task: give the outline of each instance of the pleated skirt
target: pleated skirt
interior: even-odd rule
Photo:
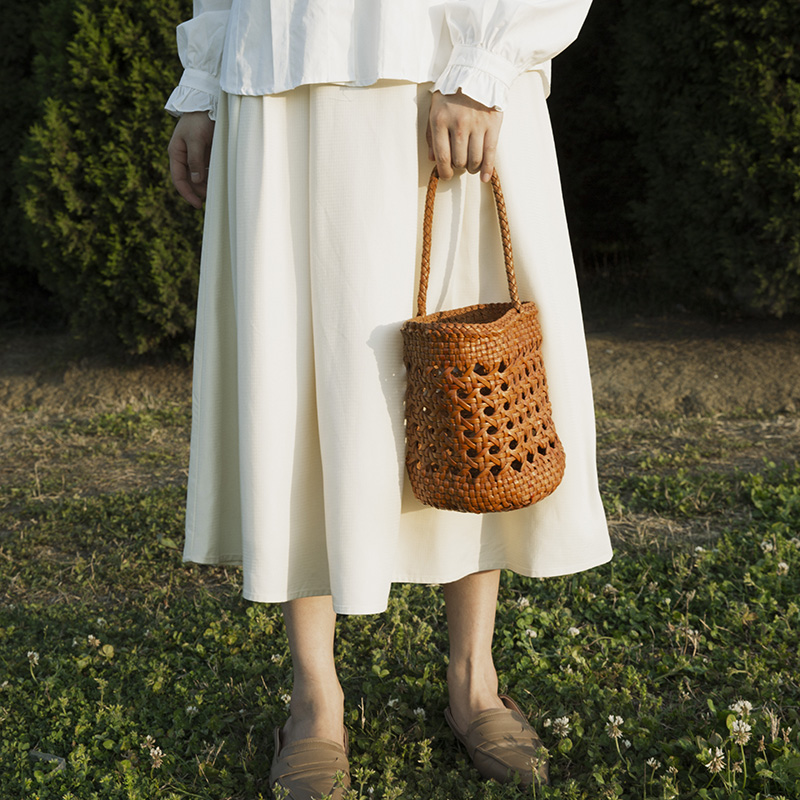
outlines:
[[[318,84],[263,98],[222,95],[212,151],[201,268],[194,367],[192,431],[184,560],[208,564],[242,564],[244,598],[267,603],[330,594],[338,614],[378,613],[386,608],[392,582],[446,583],[478,571],[501,568],[537,578],[572,573],[609,561],[611,549],[597,482],[593,404],[580,307],[543,84],[538,73],[527,73],[514,83],[500,136],[497,164],[506,199],[521,298],[538,303],[553,418],[567,455],[565,478],[552,496],[524,510],[482,515],[435,510],[417,502],[405,477],[403,403],[405,384],[400,327],[415,311],[424,192],[430,172],[425,134],[430,98],[429,85],[383,81],[368,89]],[[501,246],[491,189],[466,173],[439,186],[434,221],[428,311],[507,299]]]

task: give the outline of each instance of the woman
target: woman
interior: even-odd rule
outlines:
[[[277,733],[271,781],[297,800],[331,792],[337,771],[348,777],[341,688],[333,658],[335,615],[385,611],[391,582],[443,583],[450,642],[448,722],[484,776],[546,782],[547,767],[538,738],[512,700],[500,696],[491,650],[500,569],[541,577],[577,572],[607,561],[612,556],[596,479],[592,398],[579,304],[546,108],[551,57],[575,39],[591,0],[237,0],[195,0],[194,18],[177,29],[184,76],[166,106],[179,119],[170,147],[172,177],[180,194],[198,209],[208,194],[198,310],[185,561],[244,564],[244,597],[257,602],[281,602],[295,671],[289,719]],[[554,420],[568,456],[564,479],[553,495],[527,509],[500,514],[469,515],[426,508],[416,501],[404,480],[402,321],[414,313],[420,212],[432,160],[442,177],[437,205],[429,305],[444,308],[507,299],[491,192],[483,186],[497,164],[508,204],[521,296],[539,303]]]

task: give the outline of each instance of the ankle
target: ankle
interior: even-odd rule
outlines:
[[[457,724],[464,729],[480,711],[504,707],[498,695],[498,677],[493,663],[489,661],[480,665],[473,665],[465,663],[451,663],[447,671],[448,690],[451,712]]]
[[[470,693],[482,693],[486,691],[496,694],[499,685],[498,676],[491,656],[476,659],[468,658],[457,659],[452,657],[447,669],[447,678],[448,686],[459,691],[466,691]]]
[[[324,688],[317,686],[311,690],[307,687],[295,687],[290,704],[290,716],[283,728],[282,738],[284,745],[305,738],[324,738],[339,742],[342,737],[344,714],[344,696],[340,684],[336,684]]]

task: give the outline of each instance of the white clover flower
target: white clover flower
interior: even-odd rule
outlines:
[[[724,769],[725,763],[724,751],[720,747],[716,747],[713,755],[709,762],[705,764],[706,768],[713,774],[719,773]]]
[[[684,630],[686,637],[696,652],[701,640],[701,634],[698,630],[688,627]]]
[[[606,730],[608,736],[613,739],[619,739],[622,735],[621,727],[624,721],[622,717],[614,715],[609,715]]]
[[[580,629],[576,627],[572,626],[567,631],[569,635],[573,637],[577,637],[580,633]]]
[[[792,537],[789,542],[794,545],[797,549],[800,549],[800,538],[796,537]]]
[[[751,737],[751,726],[743,720],[738,719],[733,721],[732,725],[731,736],[735,743],[742,745],[747,744]]]
[[[733,711],[741,717],[746,717],[753,711],[753,706],[749,701],[740,699],[729,705],[729,710]]]
[[[647,588],[650,593],[654,593],[658,590],[659,586],[658,582],[652,581],[650,581]]]
[[[544,728],[548,728],[552,725],[552,721],[550,718],[546,718],[543,722],[543,726]]]
[[[618,589],[614,585],[610,583],[606,583],[603,588],[603,593],[614,596],[618,594]]]
[[[650,757],[646,762],[647,766],[651,767],[654,771],[660,768],[661,765],[659,761],[653,757]]]
[[[524,633],[525,636],[531,639],[539,638],[538,637],[538,633],[535,629],[531,628],[527,628]]]
[[[530,607],[530,602],[529,598],[522,596],[517,601],[517,605],[520,609],[524,609]]]
[[[702,546],[699,545],[695,547],[695,552],[699,554],[703,553],[707,550]]]
[[[91,633],[87,638],[88,643],[93,647],[97,648],[100,644],[100,640]]]
[[[392,709],[396,708],[399,703],[399,701],[396,697],[391,699],[387,701],[387,706]]]
[[[187,705],[186,707],[186,711],[187,715],[192,716],[196,715],[197,714],[199,710],[197,706],[193,705]]]
[[[102,617],[98,617],[96,620],[96,624],[100,627],[105,627],[107,624],[106,619]]]
[[[140,745],[142,749],[152,749],[155,745],[155,741],[153,737],[148,734],[145,738],[143,743]]]
[[[774,549],[774,544],[770,541],[765,539],[759,544],[763,552],[766,553],[772,552]]]
[[[426,717],[426,713],[423,707],[419,707],[413,710],[414,716],[423,721]]]
[[[741,773],[742,771],[742,761],[738,761],[733,763],[732,767],[732,771],[735,773]]]
[[[152,760],[152,764],[153,768],[158,768],[162,765],[163,757],[163,753],[160,747],[154,747],[150,749],[149,753]]]
[[[37,666],[39,662],[39,653],[31,650],[27,652],[27,658],[29,662],[32,666]]]
[[[277,663],[281,661],[281,656],[278,654],[273,654],[271,657],[271,662],[273,663]]]
[[[786,575],[789,571],[789,566],[787,562],[782,561],[777,564],[777,574],[782,575]]]
[[[566,737],[570,732],[570,726],[569,717],[564,716],[555,719],[553,723],[553,730],[554,734],[562,738]]]

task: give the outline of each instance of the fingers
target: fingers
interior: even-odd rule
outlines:
[[[500,128],[502,121],[502,112],[490,109],[460,93],[445,96],[435,91],[432,97],[431,109],[428,122],[427,137],[430,158],[436,162],[440,177],[445,180],[451,179],[456,172],[465,169],[473,174],[480,172],[481,180],[489,182],[493,173]]]
[[[434,159],[441,179],[448,180],[452,178],[454,174],[453,160],[451,150],[450,132],[446,126],[432,122],[432,144]]]
[[[183,115],[175,128],[168,150],[170,158],[170,171],[173,183],[180,195],[195,208],[201,208],[206,195],[208,168],[214,124],[205,112],[199,112]]]
[[[170,170],[172,181],[180,196],[196,208],[201,208],[203,196],[197,192],[191,178],[188,164],[187,147],[185,140],[173,138],[169,148],[170,162]]]
[[[483,148],[483,156],[480,166],[479,164],[481,182],[490,182],[495,169],[495,164],[500,127],[498,123],[498,126],[487,131],[484,141]]]

